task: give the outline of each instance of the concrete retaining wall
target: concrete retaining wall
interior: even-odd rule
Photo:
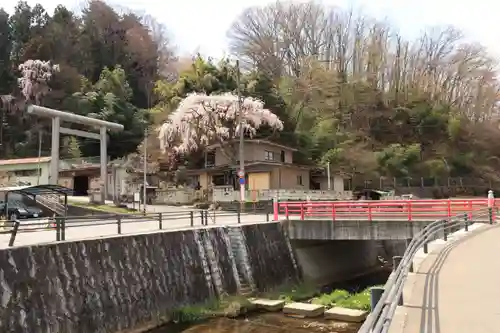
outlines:
[[[26,247],[18,247],[0,250],[0,332],[109,333],[137,331],[162,322],[174,309],[207,301],[225,294],[234,294],[243,290],[266,291],[284,284],[296,283],[304,278],[320,283],[337,281],[363,271],[377,263],[377,244],[373,241],[290,241],[280,222],[260,224],[135,235]]]
[[[256,289],[265,290],[284,283],[299,279],[300,275],[280,224],[270,223],[231,228],[218,228],[126,236],[0,250],[0,332],[39,332],[84,333],[115,332],[146,327],[154,323],[158,323],[174,309],[187,305],[203,302],[226,293],[233,294],[237,292],[241,283],[238,268],[246,265],[246,273]],[[230,234],[235,231],[243,236],[239,244],[232,246]]]

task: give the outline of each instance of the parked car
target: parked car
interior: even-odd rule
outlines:
[[[43,211],[36,207],[31,207],[27,206],[20,202],[16,201],[9,202],[7,206],[5,202],[0,201],[0,211],[2,216],[7,216],[8,220],[14,221],[15,220],[22,219],[37,218],[42,217]],[[6,213],[6,209],[8,210]]]

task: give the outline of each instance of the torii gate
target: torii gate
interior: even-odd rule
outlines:
[[[108,192],[107,185],[107,130],[114,131],[121,131],[125,128],[123,125],[83,116],[67,112],[57,110],[31,104],[28,108],[28,113],[43,117],[52,118],[51,154],[49,184],[58,185],[59,167],[59,160],[60,138],[60,133],[94,139],[100,141],[100,166],[101,180],[103,183],[103,191],[102,196],[105,200]],[[77,123],[95,128],[99,128],[99,133],[89,132],[71,129],[59,126],[62,120],[71,123]]]

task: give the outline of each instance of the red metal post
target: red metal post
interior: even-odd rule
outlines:
[[[336,217],[335,203],[332,203],[332,221],[335,221]]]
[[[368,220],[371,221],[372,221],[372,205],[371,207],[370,203],[366,204],[368,205]]]
[[[300,204],[300,219],[303,220],[304,220],[304,204],[302,201]],[[307,209],[309,209],[308,207]]]
[[[452,210],[451,201],[452,200],[448,199],[447,206],[448,217],[451,217],[452,215]]]
[[[279,217],[279,204],[277,199],[275,198],[273,198],[273,217],[274,221],[277,221]]]
[[[408,201],[407,204],[408,220],[408,221],[412,221],[412,210],[411,201]]]

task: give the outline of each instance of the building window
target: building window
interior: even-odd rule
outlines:
[[[343,189],[344,191],[348,191],[353,190],[352,179],[348,179],[344,178],[343,181]]]
[[[298,175],[297,178],[297,184],[299,185],[303,185],[303,182],[302,175]]]
[[[265,151],[265,160],[268,161],[274,161],[275,159],[274,152],[269,151]]]
[[[285,163],[285,151],[283,150],[281,150],[281,162],[284,163]]]
[[[224,175],[223,174],[221,175],[216,175],[212,176],[212,184],[215,186],[222,186],[226,185],[226,179]]]
[[[206,152],[206,156],[205,167],[211,167],[215,166],[216,156],[216,154],[215,150],[210,151]]]
[[[31,177],[38,176],[41,169],[35,170],[37,169],[30,169],[26,170],[16,170],[14,171],[14,175],[18,177]]]

